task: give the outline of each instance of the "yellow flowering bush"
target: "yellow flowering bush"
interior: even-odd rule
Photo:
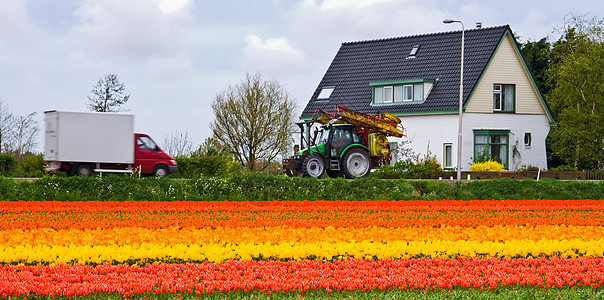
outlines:
[[[477,163],[473,163],[470,168],[471,173],[472,172],[504,172],[505,170],[504,166],[500,163],[496,161],[489,161]]]

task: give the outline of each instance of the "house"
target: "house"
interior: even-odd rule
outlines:
[[[364,113],[389,112],[401,117],[410,142],[408,146],[417,154],[434,154],[440,164],[448,170],[457,167],[457,153],[460,73],[461,31],[453,31],[373,40],[343,43],[301,115],[301,119],[310,119],[317,108],[332,112],[335,105],[341,105]],[[516,170],[526,166],[547,167],[545,140],[554,121],[548,107],[527,66],[509,26],[470,29],[465,31],[464,71],[463,82],[462,170],[468,170],[474,157],[485,153],[502,164],[509,170]],[[390,137],[391,144],[397,140]]]

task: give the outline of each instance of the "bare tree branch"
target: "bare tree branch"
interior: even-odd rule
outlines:
[[[264,168],[281,153],[285,152],[291,142],[289,136],[295,121],[294,113],[296,109],[295,102],[289,98],[288,94],[283,88],[278,81],[262,79],[260,73],[248,74],[238,85],[230,86],[215,97],[212,107],[216,118],[210,125],[213,132],[214,139],[231,151],[237,161],[250,169]],[[259,164],[259,160],[264,162]]]

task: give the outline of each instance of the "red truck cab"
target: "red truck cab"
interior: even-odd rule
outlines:
[[[135,168],[140,168],[140,172],[144,174],[151,174],[162,177],[175,172],[177,167],[175,159],[161,149],[148,135],[140,133],[135,133],[135,143],[134,164]]]

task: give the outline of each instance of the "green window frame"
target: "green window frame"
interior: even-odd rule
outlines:
[[[412,102],[420,102],[425,100],[425,82],[433,83],[436,81],[432,79],[413,79],[411,80],[402,80],[394,81],[376,82],[370,83],[372,90],[372,104],[377,104],[377,105],[397,103]]]
[[[516,95],[515,88],[515,84],[493,84],[493,112],[515,112],[515,101]]]
[[[509,130],[474,130],[474,156],[475,158],[485,154],[487,155],[489,159],[494,160],[502,164],[507,169],[509,169]]]

